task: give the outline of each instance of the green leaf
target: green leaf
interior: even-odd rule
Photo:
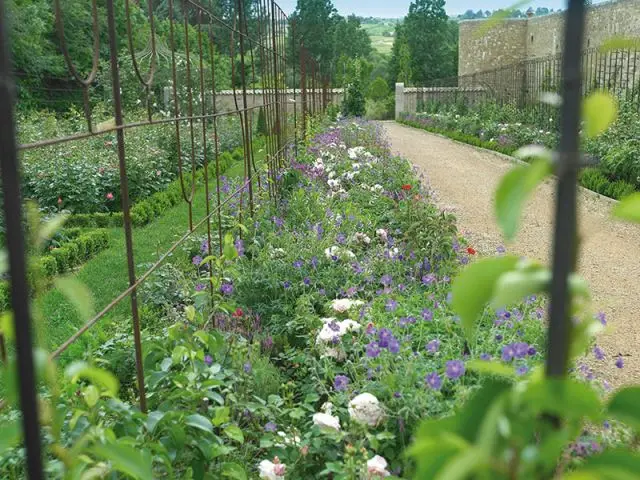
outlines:
[[[146,427],[149,433],[153,434],[159,422],[163,419],[167,412],[153,411],[148,414],[146,423]]]
[[[605,52],[616,50],[633,50],[640,49],[640,38],[627,37],[617,36],[606,39],[600,47],[600,51]]]
[[[452,309],[460,316],[462,326],[468,339],[473,338],[475,331],[475,322],[477,318],[483,311],[485,306],[491,299],[495,285],[501,275],[515,268],[519,258],[513,256],[498,257],[482,259],[467,266],[454,280],[452,286]]]
[[[468,369],[482,374],[508,378],[515,378],[516,375],[512,367],[511,367],[499,362],[476,360],[472,360],[464,364]]]
[[[8,258],[7,253],[5,249],[1,249],[0,252],[0,275],[5,274],[8,270]]]
[[[114,469],[135,479],[146,480],[153,478],[153,474],[151,457],[142,453],[142,452],[128,444],[120,443],[111,443],[106,445],[101,444],[95,445],[90,448],[90,452],[99,457],[110,461]]]
[[[555,414],[566,419],[581,419],[586,417],[592,420],[600,419],[602,407],[599,395],[590,385],[571,379],[561,379],[543,378],[542,380],[528,383],[522,395],[523,404],[527,406],[535,412],[544,412],[550,414]]]
[[[57,214],[49,219],[48,221],[43,223],[38,232],[38,236],[37,240],[39,248],[43,248],[45,243],[52,238],[55,234],[63,225],[66,221],[69,215],[67,214]]]
[[[513,303],[518,302],[525,298],[526,296],[544,291],[551,280],[551,272],[545,269],[541,268],[533,271],[511,271],[503,274],[496,283],[491,304],[494,308],[505,307]]]
[[[117,396],[119,388],[119,383],[116,377],[108,371],[95,367],[91,366],[85,362],[74,362],[65,369],[65,376],[73,383],[77,382],[80,378],[90,381],[93,385],[98,385],[105,389],[108,394],[114,397]]]
[[[238,426],[234,425],[230,425],[224,429],[224,434],[231,439],[241,444],[245,443],[244,442],[244,437],[242,431]]]
[[[212,421],[213,425],[219,426],[228,421],[230,417],[230,407],[217,407],[214,409],[215,415]]]
[[[612,212],[614,216],[631,222],[640,223],[640,192],[636,192],[621,199],[619,203],[614,207]]]
[[[574,475],[566,477],[573,480],[594,478],[600,480],[638,480],[640,477],[640,455],[636,452],[621,448],[615,449],[608,449],[600,454],[589,457],[585,459]]]
[[[610,94],[602,91],[592,93],[584,100],[583,109],[583,116],[585,124],[585,132],[588,137],[596,137],[604,132],[616,118],[618,109],[616,99]]]
[[[12,447],[18,443],[21,437],[21,427],[18,420],[3,421],[2,428],[0,428],[0,455],[3,455],[6,450]]]
[[[58,277],[54,279],[54,284],[56,288],[73,306],[77,311],[82,319],[89,319],[94,315],[95,309],[94,311],[93,297],[88,287],[76,278],[71,276],[65,277]]]
[[[636,431],[640,431],[640,386],[632,386],[620,390],[615,393],[609,402],[607,409],[612,416],[634,428]]]
[[[198,414],[193,414],[188,416],[185,420],[185,424],[209,433],[213,433],[213,426],[210,420],[202,415]]]
[[[222,475],[225,477],[232,478],[238,480],[247,480],[247,475],[245,469],[240,464],[231,462],[226,462],[222,464]]]
[[[84,400],[90,408],[93,408],[97,403],[100,397],[100,393],[97,387],[93,385],[88,385],[83,391]]]
[[[469,478],[473,476],[472,473],[476,472],[478,467],[488,461],[488,457],[477,447],[472,447],[462,452],[450,459],[448,463],[441,470],[435,478],[435,480],[461,480]]]
[[[233,237],[231,233],[227,233],[225,236],[223,246],[223,257],[227,260],[231,261],[238,257],[238,253],[234,245]]]
[[[533,191],[551,172],[551,159],[542,157],[527,166],[517,166],[503,176],[496,191],[495,202],[495,212],[497,221],[507,240],[512,240],[517,232],[520,215],[525,202],[528,197]],[[542,151],[531,147],[521,150],[520,155],[526,158],[532,156],[535,151],[536,156],[543,155]]]

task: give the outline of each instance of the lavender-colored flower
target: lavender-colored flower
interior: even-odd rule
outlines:
[[[248,374],[251,373],[252,369],[252,366],[250,362],[245,362],[243,366],[243,371]]]
[[[379,342],[370,342],[366,347],[366,356],[370,358],[377,358],[380,354],[380,347],[378,343]]]
[[[202,241],[200,249],[201,253],[204,254],[208,252],[209,246],[208,239],[207,241],[206,239]]]
[[[242,239],[241,238],[237,238],[234,243],[234,245],[238,254],[238,256],[243,256],[245,252],[244,247],[244,243]]]
[[[385,286],[389,286],[392,285],[393,282],[392,277],[391,275],[386,274],[382,276],[380,280],[380,283]]]
[[[278,427],[276,423],[269,421],[271,422],[266,423],[264,427],[264,430],[267,432],[276,432]]]
[[[273,222],[277,228],[279,228],[283,227],[284,223],[284,221],[282,218],[273,216],[272,220]]]
[[[529,347],[530,346],[526,343],[521,342],[517,342],[512,345],[514,353],[514,357],[520,359],[526,357],[528,353]]]
[[[206,289],[206,285],[202,284],[197,284],[195,287],[195,291],[198,292],[202,291]]]
[[[388,349],[390,353],[395,354],[399,353],[400,349],[400,344],[398,340],[394,337],[393,337],[389,340],[388,345]]]
[[[503,335],[501,334],[496,334],[495,339],[499,342],[503,340]]]
[[[423,285],[428,286],[436,282],[436,275],[434,274],[427,274],[423,276],[421,280]]]
[[[523,366],[519,366],[516,370],[516,374],[520,376],[525,375],[527,372],[528,374],[529,368],[525,365],[521,365]]]
[[[311,283],[311,279],[309,277],[305,277],[303,280],[304,285],[309,286]]]
[[[600,347],[596,345],[593,349],[593,353],[596,359],[599,360],[604,360],[605,356],[605,355],[604,351]]]
[[[383,328],[378,332],[379,346],[382,348],[387,348],[389,343],[390,339],[393,338],[393,334],[391,330],[387,328]]]
[[[197,255],[192,258],[192,262],[195,266],[199,267],[202,262],[203,258],[199,255]]]
[[[335,320],[332,320],[328,325],[328,326],[331,330],[335,332],[339,332],[341,328]]]
[[[336,237],[336,242],[339,244],[344,244],[346,241],[346,235],[343,233],[338,233]]]
[[[506,251],[505,247],[501,245],[496,248],[496,252],[501,255],[505,253]]]
[[[432,321],[433,319],[433,313],[430,309],[426,308],[424,309],[423,309],[421,313],[423,320],[428,321]]]
[[[283,280],[282,285],[285,289],[289,289],[291,286],[291,282],[287,280],[288,281],[284,281]]]
[[[234,288],[232,284],[226,282],[221,285],[220,290],[223,295],[231,295],[233,292]]]
[[[346,390],[350,382],[349,378],[347,376],[343,375],[337,375],[334,380],[333,386],[336,391],[342,391]]]
[[[355,262],[351,265],[355,274],[362,274],[364,270],[363,269],[360,265],[359,263]]]
[[[622,369],[624,366],[624,361],[622,357],[620,356],[619,355],[615,363],[615,364],[617,368]]]
[[[488,361],[491,360],[491,356],[487,353],[482,353],[479,358],[484,361]]]
[[[303,260],[299,259],[293,262],[293,264],[294,268],[301,269],[304,264]]]
[[[597,318],[601,323],[602,325],[606,325],[607,323],[606,316],[604,312],[600,312],[597,314]]]
[[[526,355],[533,356],[537,354],[537,349],[533,346],[529,346],[529,348]]]
[[[396,392],[395,391],[393,395],[394,397],[395,398],[402,398],[402,393],[397,391]]]
[[[462,376],[465,372],[465,367],[463,362],[459,360],[454,360],[446,362],[446,375],[451,379],[456,379]]]
[[[513,360],[515,353],[512,345],[507,345],[502,348],[502,355],[501,357],[503,361],[509,361]]]
[[[213,357],[210,355],[205,355],[204,359],[204,363],[208,366],[211,366],[213,362]]]
[[[442,379],[440,375],[436,372],[432,372],[425,377],[425,381],[428,387],[429,387],[434,390],[440,390],[442,386]]]
[[[396,310],[398,305],[397,301],[396,301],[392,299],[388,299],[385,305],[386,311],[391,312]]]
[[[313,256],[315,257],[312,257],[310,262],[312,267],[312,268],[316,269],[318,265],[318,260],[317,256]]]
[[[425,348],[430,353],[437,353],[439,349],[441,342],[437,339],[436,339],[429,341]]]
[[[270,336],[268,336],[263,340],[262,345],[262,346],[264,350],[268,350],[272,348],[274,343],[273,340],[274,339]]]

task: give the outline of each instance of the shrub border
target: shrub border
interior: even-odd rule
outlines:
[[[469,145],[489,151],[491,153],[504,156],[511,160],[520,163],[527,163],[513,157],[513,153],[518,150],[518,147],[503,147],[496,143],[482,140],[476,136],[453,130],[448,130],[435,127],[430,127],[419,123],[404,119],[398,119],[396,122],[407,126],[432,133],[454,141],[463,144]],[[620,200],[606,194],[612,190],[619,181],[612,181],[606,178],[606,183],[602,183],[598,190],[592,190],[590,185],[583,182],[581,174],[579,178],[580,185],[583,189],[600,197],[615,201]]]

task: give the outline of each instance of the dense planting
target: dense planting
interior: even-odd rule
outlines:
[[[530,113],[510,105],[500,106],[491,104],[479,105],[472,108],[459,105],[443,105],[434,104],[425,106],[425,112],[403,115],[402,123],[445,135],[456,140],[509,154],[526,145],[535,144],[551,148],[557,145],[558,137],[557,129],[558,121],[557,115],[553,112],[542,117],[540,112]],[[640,188],[640,143],[637,139],[640,135],[640,123],[638,119],[636,103],[631,102],[620,105],[620,114],[615,123],[601,136],[594,138],[585,138],[584,151],[598,159],[597,165],[582,171],[580,180],[582,185],[601,194],[615,199],[619,199]]]
[[[337,478],[372,478],[390,473],[410,478],[413,466],[403,454],[419,419],[449,415],[476,387],[479,377],[465,367],[470,360],[502,359],[511,371],[522,376],[542,355],[542,310],[536,297],[508,309],[485,312],[474,344],[464,342],[461,328],[450,307],[450,277],[479,253],[456,234],[454,218],[436,209],[408,162],[390,155],[378,130],[370,125],[346,122],[317,135],[281,178],[284,196],[277,207],[264,198],[253,221],[241,230],[236,227],[240,202],[230,202],[222,217],[227,233],[222,256],[208,257],[206,238],[195,239],[139,293],[146,309],[154,311],[153,321],[146,315],[145,364],[150,414],[140,414],[128,402],[136,398],[131,338],[123,332],[101,347],[94,356],[119,378],[121,400],[115,400],[118,382],[86,373],[83,366],[72,366],[59,398],[51,398],[67,415],[48,441],[69,448],[74,443],[86,454],[77,463],[50,450],[49,472],[54,478],[73,465],[81,472],[92,468],[115,469],[142,479],[149,475],[177,478],[245,478],[259,473],[263,478],[314,478],[331,473]],[[21,478],[22,452],[16,449],[0,461],[4,478]],[[122,465],[124,457],[139,466],[133,471]],[[225,195],[237,187],[224,180],[222,188]],[[213,305],[209,301],[209,288],[215,292]]]

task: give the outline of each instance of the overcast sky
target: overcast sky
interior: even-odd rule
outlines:
[[[385,17],[390,18],[403,17],[407,13],[411,0],[333,0],[334,5],[342,15],[347,15],[353,13],[363,16]],[[450,15],[462,13],[469,9],[476,11],[480,9],[485,10],[491,10],[508,7],[517,2],[514,0],[447,0],[445,8]],[[537,7],[560,8],[565,8],[566,0],[532,0],[530,4],[525,5],[523,9],[525,10],[530,6]],[[297,0],[276,0],[276,1],[286,13],[294,12]]]

